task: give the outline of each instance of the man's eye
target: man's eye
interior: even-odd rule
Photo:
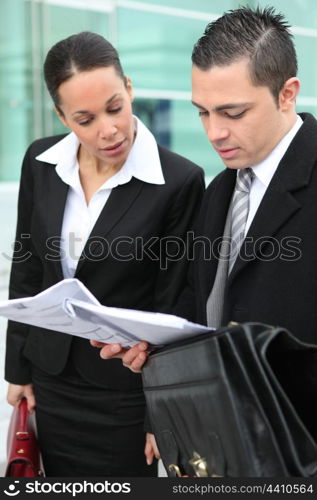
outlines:
[[[243,111],[237,114],[232,114],[226,113],[226,116],[229,118],[234,119],[238,119],[242,117],[246,112],[246,110]]]
[[[199,111],[199,117],[206,116],[208,115],[208,111]]]

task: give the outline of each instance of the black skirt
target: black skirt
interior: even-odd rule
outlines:
[[[70,360],[62,375],[52,376],[37,368],[33,367],[33,382],[36,401],[36,414],[39,442],[41,449],[46,477],[157,477],[157,463],[147,466],[144,453],[145,440],[144,425],[145,403],[142,389],[119,391],[95,386],[82,378]]]

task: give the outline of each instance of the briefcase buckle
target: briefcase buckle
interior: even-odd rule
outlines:
[[[189,460],[189,463],[193,468],[197,477],[223,477],[217,474],[209,474],[206,459],[202,457],[195,451],[194,451],[192,459]]]
[[[189,461],[189,463],[193,468],[197,477],[207,477],[209,476],[208,471],[207,464],[206,460],[199,455],[200,454],[195,451],[194,450],[193,456]]]

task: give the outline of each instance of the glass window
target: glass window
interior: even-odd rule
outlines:
[[[118,47],[125,72],[132,78],[135,87],[153,89],[190,90],[191,51],[194,43],[203,32],[206,23],[202,21],[165,15],[120,8],[118,12]]]
[[[32,108],[31,79],[32,71],[30,22],[30,12],[27,5],[19,0],[2,0],[0,22],[0,85],[0,181],[11,181],[19,178],[20,166],[22,155],[31,138],[30,129],[30,121],[32,117]]]
[[[74,7],[56,5],[48,3],[44,4],[43,16],[43,20],[45,23],[45,31],[44,35],[45,45],[45,52],[55,43],[64,38],[72,34],[87,30],[95,32],[107,37],[109,32],[109,17],[107,12],[101,12],[89,10],[89,1],[87,1],[87,9],[75,8],[76,2],[74,2]]]
[[[223,164],[218,155],[214,150],[209,142],[200,119],[196,108],[190,102],[182,101],[173,101],[172,106],[171,123],[172,135],[171,148],[175,151],[183,155],[204,168],[207,177],[215,175],[224,168]]]
[[[56,5],[48,3],[44,5],[43,16],[43,20],[45,24],[44,49],[43,50],[42,61],[44,61],[45,56],[50,47],[60,40],[79,32],[89,30],[101,34],[107,38],[109,35],[109,16],[108,12],[89,11],[89,2],[87,2],[87,9],[75,8],[75,2],[73,7]],[[67,132],[64,126],[59,120],[53,108],[53,104],[44,84],[43,78],[41,75],[42,89],[44,100],[44,108],[43,131],[42,135],[53,135]]]
[[[187,10],[196,11],[217,13],[221,13],[225,10],[236,8],[240,2],[236,0],[199,0],[195,2],[191,0],[141,0],[142,3],[147,4],[151,4],[173,8],[183,9]]]
[[[258,4],[262,7],[269,5],[275,6],[276,10],[282,12],[286,17],[289,23],[294,26],[299,26],[309,28],[317,28],[317,2],[313,0],[292,0],[291,2],[288,0],[277,0],[269,1],[263,0],[259,0],[255,2],[256,6]]]
[[[312,54],[317,54],[317,36],[316,38],[305,36],[296,36],[295,41],[298,58],[298,64],[299,68],[298,75],[301,80],[301,84],[300,95],[303,96],[317,97],[317,65],[312,63]]]
[[[186,157],[195,163],[204,168],[207,177],[211,177],[215,175],[224,168],[223,164],[219,157],[215,152],[209,142],[205,133],[196,109],[189,102],[177,100],[136,99],[133,104],[134,113],[146,124],[155,136],[158,143]]]
[[[119,50],[125,72],[132,78],[133,84],[142,97],[142,91],[152,93],[152,99],[138,98],[136,104],[140,113],[149,120],[149,125],[160,142],[183,154],[204,167],[208,175],[213,175],[222,168],[222,164],[210,147],[195,109],[190,105],[191,73],[191,53],[193,45],[202,34],[209,19],[197,19],[184,16],[168,15],[169,8],[179,9],[179,15],[185,10],[222,15],[224,11],[236,8],[242,3],[238,0],[183,0],[141,0],[138,5],[165,10],[165,14],[120,7],[114,2],[116,9],[112,16],[108,11],[95,11],[88,0],[86,8],[76,7],[77,0],[60,1],[1,0],[0,41],[0,181],[18,181],[22,157],[29,143],[37,137],[67,132],[57,118],[43,81],[42,66],[45,55],[50,46],[59,40],[82,30],[95,31],[111,39]],[[299,74],[302,84],[297,109],[317,113],[317,66],[312,65],[312,54],[317,53],[317,38],[314,31],[301,32],[295,31],[295,40],[299,62]],[[313,0],[273,0],[269,3],[285,14],[291,25],[317,31],[317,2]],[[249,0],[248,4],[264,6],[268,4],[265,0]]]
[[[13,181],[19,179],[22,158],[27,147],[34,139],[43,136],[66,132],[65,128],[56,117],[51,100],[46,90],[43,78],[42,67],[47,50],[57,41],[70,35],[85,30],[95,31],[107,37],[109,32],[109,16],[108,12],[89,11],[89,2],[87,2],[87,9],[77,8],[74,1],[74,7],[51,4],[47,2],[33,2],[25,0],[1,0],[1,6],[0,27],[1,31],[0,46],[0,155],[1,159],[0,174],[0,181]]]

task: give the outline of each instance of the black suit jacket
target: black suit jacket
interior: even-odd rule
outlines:
[[[148,184],[134,178],[128,183],[114,188],[94,227],[78,264],[75,277],[82,281],[101,303],[109,306],[166,312],[171,312],[177,298],[186,281],[187,257],[184,247],[187,232],[191,227],[200,204],[204,188],[203,170],[182,157],[159,146],[159,150],[165,185]],[[55,166],[38,161],[34,158],[63,137],[59,136],[35,141],[29,148],[24,159],[20,187],[16,244],[10,280],[10,298],[32,296],[63,279],[59,242],[68,187],[56,173]],[[123,367],[119,360],[102,360],[97,349],[90,346],[89,341],[67,335],[9,321],[7,339],[6,368],[6,380],[20,385],[31,382],[31,363],[51,374],[59,374],[65,366],[71,352],[78,369],[86,379],[102,386],[124,390],[141,386],[140,376]]]
[[[242,322],[255,321],[286,327],[300,339],[310,342],[317,342],[317,229],[316,225],[317,211],[317,122],[314,117],[308,114],[302,114],[304,122],[281,161],[271,181],[255,216],[229,278],[226,286],[222,324],[226,324],[230,321]],[[215,279],[219,253],[219,242],[223,234],[227,212],[235,185],[236,170],[226,169],[215,178],[206,190],[198,221],[196,233],[194,263],[190,270],[189,276],[190,286],[183,295],[176,310],[177,313],[206,325],[206,303]],[[196,302],[196,311],[190,305]]]

